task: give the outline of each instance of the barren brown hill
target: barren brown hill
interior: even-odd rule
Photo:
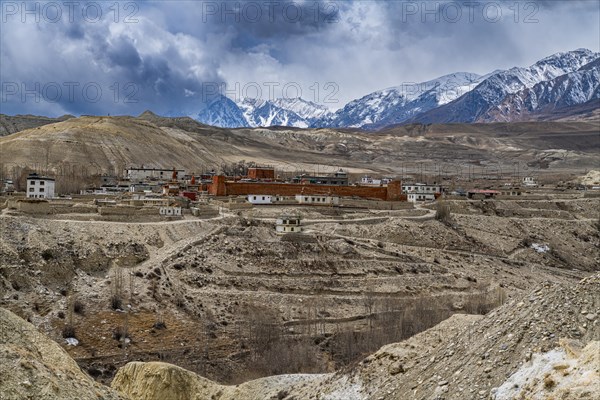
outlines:
[[[242,160],[273,164],[287,171],[312,170],[319,164],[321,169],[343,167],[356,172],[370,171],[397,174],[408,169],[416,169],[415,163],[459,165],[474,164],[510,168],[517,161],[544,168],[581,170],[599,163],[600,134],[596,122],[550,122],[528,123],[420,125],[397,126],[377,133],[367,133],[350,130],[270,128],[242,129],[221,129],[200,124],[189,118],[165,118],[145,113],[138,117],[81,117],[25,130],[0,139],[3,164],[53,169],[58,170],[68,165],[100,172],[119,170],[126,165],[149,165],[166,168],[179,167],[198,172],[208,167]]]
[[[70,115],[65,115],[58,118],[30,115],[16,115],[12,116],[10,115],[0,114],[0,136],[3,136],[18,132],[23,130],[58,122],[66,120],[74,117]]]

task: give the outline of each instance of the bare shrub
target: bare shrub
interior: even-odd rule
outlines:
[[[80,315],[84,315],[85,311],[85,306],[83,302],[77,299],[73,303],[73,311],[78,314]]]
[[[111,308],[114,310],[121,309],[122,307],[122,300],[120,296],[115,294],[113,294],[110,299]]]
[[[112,292],[110,300],[110,305],[113,310],[121,309],[123,300],[123,284],[124,280],[122,268],[116,267],[114,273],[112,284]]]
[[[450,223],[451,219],[451,213],[450,208],[443,200],[439,200],[436,204],[436,208],[435,219],[441,222],[446,223]]]
[[[164,318],[162,312],[158,312],[157,315],[157,317],[155,323],[153,324],[153,328],[158,329],[166,329],[166,325],[164,321]]]
[[[119,341],[128,337],[128,330],[126,326],[117,326],[117,327],[113,329],[113,333],[112,336],[115,340]]]
[[[75,327],[71,324],[67,324],[63,327],[62,332],[62,337],[65,338],[76,338],[76,332]]]

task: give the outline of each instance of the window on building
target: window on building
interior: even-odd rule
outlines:
[[[35,185],[35,181],[33,180],[32,179],[29,183],[32,185]]]
[[[258,198],[255,196],[253,196],[253,200],[256,200]]]
[[[262,200],[265,200],[265,197],[263,195]]]
[[[40,192],[44,192],[44,188],[40,188],[39,190]]]
[[[30,188],[29,191],[30,192],[34,192],[35,189],[34,188]]]
[[[45,181],[40,181],[40,185],[42,186],[45,185]]]

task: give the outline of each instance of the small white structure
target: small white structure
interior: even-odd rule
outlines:
[[[129,192],[132,193],[149,192],[147,191],[152,192],[155,190],[159,190],[161,188],[156,185],[152,185],[145,183],[135,183],[129,185]]]
[[[442,189],[441,185],[430,185],[422,183],[416,183],[414,184],[410,184],[402,185],[402,193],[408,194],[412,192],[423,193],[430,193],[432,194],[437,193],[441,193]]]
[[[411,192],[407,194],[407,198],[408,202],[415,203],[422,201],[435,201],[435,195],[436,194],[432,193]]]
[[[530,187],[536,187],[538,186],[537,182],[535,178],[530,176],[526,176],[528,177],[524,177],[522,181],[523,185],[523,186]]]
[[[14,192],[14,185],[12,180],[5,179],[3,182],[2,192],[9,193]]]
[[[377,186],[386,185],[394,179],[387,177],[385,177],[381,179],[375,179],[370,176],[366,175],[361,178],[361,184],[364,185],[372,185]]]
[[[247,195],[247,200],[249,203],[258,205],[265,204],[273,204],[284,200],[282,196],[262,195]]]
[[[165,216],[181,216],[182,214],[182,208],[180,207],[165,206],[159,208],[159,214]]]
[[[302,231],[301,222],[301,218],[298,216],[291,216],[285,215],[276,220],[276,234],[296,233],[300,233]]]
[[[55,195],[55,181],[53,178],[43,177],[39,176],[37,173],[33,173],[28,176],[27,181],[27,198],[53,198]]]
[[[300,194],[295,196],[296,201],[300,204],[305,204],[326,205],[339,205],[339,196],[317,195],[308,195]]]

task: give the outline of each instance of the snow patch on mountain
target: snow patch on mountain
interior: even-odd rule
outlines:
[[[374,92],[359,99],[352,101],[336,112],[334,116],[328,120],[317,121],[315,125],[339,127],[378,127],[403,122],[413,116],[448,103],[471,90],[484,78],[474,73],[458,72],[420,83],[406,83],[402,85]]]

